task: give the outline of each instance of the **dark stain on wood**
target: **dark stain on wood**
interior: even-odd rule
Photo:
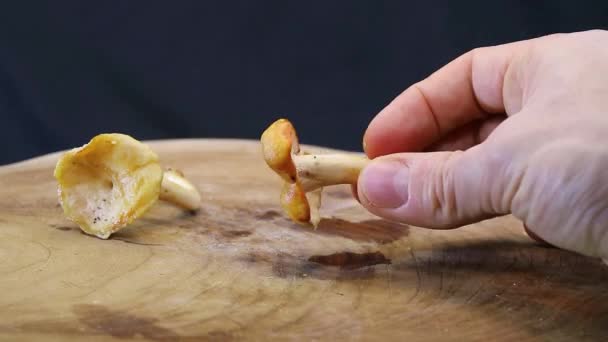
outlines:
[[[52,228],[63,231],[72,231],[72,230],[76,231],[80,231],[80,228],[77,226],[72,226],[60,224],[49,224],[49,227]]]
[[[217,239],[229,240],[248,237],[254,233],[251,230],[243,229],[243,226],[247,224],[255,212],[248,209],[237,208],[234,212],[235,221],[229,221],[225,220],[221,221],[216,221],[212,216],[187,217],[183,217],[175,224],[180,228],[186,229],[196,234],[212,236]],[[263,212],[264,215],[272,215],[272,211]]]
[[[358,241],[372,241],[384,244],[395,241],[409,234],[409,227],[405,225],[390,222],[382,220],[369,220],[358,222],[352,222],[336,218],[322,219],[317,228],[314,232],[322,234],[335,235]]]
[[[338,267],[344,269],[354,269],[381,264],[391,264],[391,260],[386,258],[381,252],[360,253],[346,252],[337,253],[326,255],[318,255],[312,256],[307,260],[319,264]]]
[[[252,234],[252,232],[251,231],[243,230],[218,230],[219,235],[220,235],[225,238],[232,239],[237,238],[246,237]]]
[[[45,320],[25,322],[18,325],[0,325],[0,333],[17,334],[21,335],[31,333],[55,335],[59,334],[74,337],[85,340],[89,337],[110,336],[116,339],[130,339],[156,341],[181,341],[185,342],[204,341],[230,341],[235,340],[235,336],[231,331],[214,330],[201,336],[182,336],[169,329],[159,326],[156,318],[143,318],[109,309],[99,305],[91,305],[83,304],[74,306],[77,321],[67,320]],[[101,316],[94,317],[97,313]]]
[[[263,209],[259,207],[257,208],[232,208],[234,214],[232,215],[237,219],[242,220],[250,222],[251,218],[258,220],[267,221],[271,221],[284,216],[281,212],[274,209]]]
[[[247,237],[253,234],[251,230],[242,229],[243,225],[230,222],[214,222],[210,220],[206,222],[198,224],[183,224],[178,227],[188,229],[195,234],[206,235],[217,239],[226,240],[230,240]]]
[[[79,230],[77,229],[80,229],[76,227],[64,226],[52,226],[56,229],[63,231]]]
[[[256,215],[255,214],[256,219],[263,220],[273,220],[282,216],[281,213],[275,210],[267,210],[263,212]]]
[[[189,210],[185,211],[183,216],[188,217],[194,217],[198,215],[201,211],[200,209],[196,209],[194,210]]]
[[[73,306],[73,311],[77,315],[80,322],[87,327],[92,330],[99,333],[119,338],[133,338],[142,337],[146,339],[157,341],[171,341],[179,339],[179,335],[169,329],[163,327],[158,324],[158,319],[154,318],[137,316],[123,312],[111,310],[101,305],[82,304]]]
[[[120,241],[129,244],[141,245],[146,246],[164,246],[163,244],[151,243],[149,243],[137,241],[126,239],[114,237],[110,237],[110,240]]]
[[[308,258],[298,257],[285,253],[269,254],[271,253],[251,253],[239,260],[242,262],[264,266],[269,264],[271,272],[274,276],[287,279],[294,278],[299,278],[303,279],[310,278],[324,280],[346,280],[369,279],[375,277],[375,265],[391,263],[383,255],[374,253],[362,253],[362,255],[357,255],[357,253],[349,253],[349,257],[337,256],[341,253],[338,253],[334,257],[323,256],[315,256]],[[341,260],[344,264],[338,265]],[[369,257],[367,254],[374,255]]]
[[[539,247],[535,242],[497,240],[480,242],[464,243],[414,252],[411,258],[394,265],[391,278],[392,286],[415,287],[421,292],[433,292],[438,302],[446,298],[452,301],[461,301],[463,305],[472,306],[498,319],[524,322],[523,327],[535,335],[558,334],[561,330],[566,337],[577,330],[587,337],[608,336],[608,325],[604,324],[608,316],[608,294],[598,296],[587,291],[598,284],[608,285],[608,267],[598,260],[559,249]],[[453,284],[443,282],[443,279],[474,279],[474,282]],[[511,312],[496,310],[497,305],[508,305]]]
[[[579,285],[592,285],[599,281],[608,283],[608,268],[598,259],[583,256],[579,254],[555,248],[542,248],[532,241],[522,241],[494,240],[492,241],[480,241],[456,244],[448,246],[434,248],[430,250],[420,250],[415,253],[426,260],[428,269],[448,269],[454,271],[459,271],[489,273],[496,273],[502,276],[505,272],[533,276],[537,276],[541,274],[559,274],[562,283],[566,282]],[[567,268],[568,272],[561,272]]]

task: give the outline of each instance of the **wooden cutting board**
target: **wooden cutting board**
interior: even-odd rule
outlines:
[[[599,261],[556,249],[539,246],[524,235],[520,222],[509,216],[450,231],[433,231],[385,222],[365,212],[352,198],[347,187],[326,188],[322,211],[325,218],[316,231],[292,223],[281,213],[278,201],[280,181],[263,163],[258,142],[238,140],[181,140],[149,143],[160,156],[164,166],[181,168],[203,193],[203,209],[193,216],[160,201],[144,217],[106,241],[82,234],[76,226],[65,219],[58,204],[52,171],[58,154],[0,168],[0,338],[10,340],[140,340],[163,341],[247,340],[379,340],[437,341],[608,340],[608,268]]]

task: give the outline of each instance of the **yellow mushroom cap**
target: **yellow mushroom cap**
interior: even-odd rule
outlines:
[[[279,119],[270,125],[263,133],[261,137],[262,150],[264,158],[268,166],[273,170],[287,182],[292,183],[296,182],[297,172],[292,156],[299,152],[299,145],[295,129],[291,123],[286,119]]]
[[[149,147],[127,135],[121,134],[100,134],[83,146],[66,152],[57,163],[54,174],[57,180],[60,203],[67,217],[79,225],[84,232],[105,239],[143,214],[158,199],[163,175],[157,156]]]
[[[282,190],[280,200],[281,205],[284,210],[293,221],[300,223],[309,223],[311,216],[310,207],[305,193],[298,182],[292,183],[284,182]]]

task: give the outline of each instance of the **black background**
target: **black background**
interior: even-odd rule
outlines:
[[[93,135],[104,132],[123,132],[140,139],[157,139],[187,137],[225,137],[257,139],[264,128],[277,117],[285,116],[293,121],[303,142],[360,151],[362,135],[370,119],[401,91],[459,55],[475,47],[498,44],[558,32],[568,32],[608,27],[608,1],[581,2],[565,1],[267,1],[181,1],[4,1],[0,6],[0,164],[85,144]]]

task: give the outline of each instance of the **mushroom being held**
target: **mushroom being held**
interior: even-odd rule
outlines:
[[[283,208],[290,218],[296,222],[304,224],[311,224],[316,228],[320,220],[319,209],[321,205],[322,187],[341,184],[356,184],[360,172],[369,162],[368,158],[357,155],[345,153],[331,154],[311,154],[301,151],[294,126],[286,119],[279,119],[270,125],[262,134],[261,141],[264,158],[268,166],[278,174],[284,180],[280,201]]]
[[[83,147],[73,149],[63,154],[56,164],[54,175],[58,183],[59,200],[66,216],[77,224],[85,233],[106,239],[112,234],[126,226],[139,217],[159,199],[171,202],[187,210],[199,209],[201,197],[196,188],[179,172],[171,170],[163,172],[159,163],[158,156],[149,147],[127,135],[121,134],[99,134]]]

